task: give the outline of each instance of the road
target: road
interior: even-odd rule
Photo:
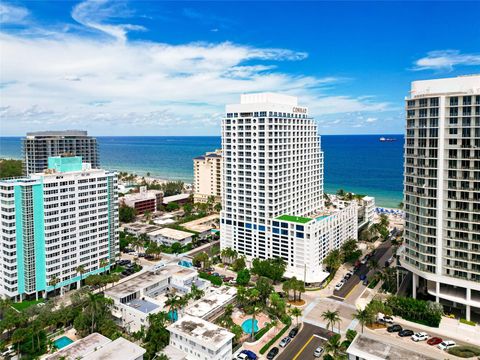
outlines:
[[[334,334],[331,332],[319,327],[306,323],[304,323],[302,329],[286,348],[280,353],[276,359],[281,360],[310,360],[317,359],[313,355],[315,349],[325,343],[326,340]]]
[[[220,243],[219,241],[215,241],[213,242],[208,244],[208,246],[203,245],[198,248],[190,250],[189,252],[180,255],[182,255],[187,256],[192,258],[197,254],[201,252],[205,252],[208,254],[209,254],[210,248]]]
[[[335,290],[333,294],[335,299],[343,301],[346,297],[359,282],[362,275],[366,275],[370,273],[367,262],[367,264],[361,265],[360,269],[348,280],[340,290]],[[378,263],[380,268],[384,268],[385,260],[392,256],[392,252],[391,241],[389,240],[382,243],[376,250],[376,254],[370,259],[375,259]]]

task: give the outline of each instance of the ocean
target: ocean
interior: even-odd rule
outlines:
[[[339,188],[356,193],[374,196],[378,205],[386,207],[397,207],[402,200],[403,182],[403,151],[404,139],[403,135],[387,135],[399,140],[394,142],[379,142],[379,135],[325,135],[320,138],[325,160],[325,192],[335,192]],[[100,160],[102,167],[113,170],[133,172],[140,175],[144,175],[148,172],[153,176],[165,179],[176,179],[191,183],[193,179],[193,158],[204,153],[221,147],[221,137],[191,137],[169,136],[167,137],[97,137],[100,151]],[[21,137],[0,137],[0,158],[8,158],[21,159]]]

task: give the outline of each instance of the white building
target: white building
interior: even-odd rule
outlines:
[[[105,291],[105,296],[111,298],[114,302],[112,313],[118,320],[120,325],[129,332],[134,332],[138,331],[143,327],[148,327],[148,315],[162,311],[166,311],[165,302],[167,298],[166,294],[172,291],[179,295],[189,293],[193,284],[198,288],[204,290],[208,289],[210,285],[208,281],[200,279],[196,270],[173,264],[163,264],[161,263],[151,270],[145,271],[122,282]]]
[[[194,202],[199,203],[206,203],[209,197],[213,196],[215,198],[215,202],[221,202],[221,185],[222,153],[220,149],[213,152],[207,152],[205,155],[199,156],[193,159],[194,167]]]
[[[82,164],[82,157],[50,157],[49,168],[43,173],[36,174],[23,178],[0,181],[0,199],[2,204],[0,212],[2,218],[0,248],[0,292],[1,296],[20,300],[29,295],[37,297],[45,296],[50,290],[67,288],[89,275],[108,270],[111,262],[119,251],[118,234],[118,214],[117,177],[115,173],[99,169],[91,169],[89,164]],[[85,273],[81,275],[76,271],[79,266],[84,266]],[[57,284],[52,283],[56,278]]]
[[[193,237],[196,234],[192,233],[183,231],[170,228],[162,228],[149,233],[148,234],[150,240],[169,246],[176,242],[181,243],[179,244],[185,245],[191,242]]]
[[[221,221],[221,248],[230,247],[250,258],[261,258],[282,257],[287,263],[287,274],[303,279],[306,272],[307,282],[319,283],[327,276],[322,267],[323,257],[331,250],[341,245],[348,237],[357,238],[357,230],[350,231],[350,221],[336,220],[341,218],[346,220],[352,215],[357,222],[356,207],[340,211],[328,221],[313,221],[324,211],[323,196],[323,155],[315,121],[308,116],[308,109],[298,105],[297,98],[278,94],[264,93],[260,94],[242,95],[240,104],[226,105],[226,116],[222,122],[223,186]],[[284,220],[281,225],[277,218],[283,215],[290,216],[290,220]],[[309,219],[295,225],[295,217]]]
[[[98,333],[93,333],[83,338],[78,340],[70,344],[53,354],[46,357],[45,360],[130,360],[143,360],[143,355],[147,352],[143,348],[129,341],[122,337],[120,337],[113,341]]]
[[[413,273],[413,298],[420,291],[430,294],[438,302],[460,310],[468,320],[474,311],[480,317],[480,75],[461,77],[412,82],[410,96],[406,101],[406,129],[404,187],[405,232],[405,250],[401,262],[402,266]]]
[[[232,340],[235,335],[223,328],[197,317],[185,315],[181,319],[167,327],[170,333],[170,344],[162,351],[168,356],[173,354],[178,358],[182,358],[177,355],[179,351],[186,355],[182,359],[191,360],[232,360]]]

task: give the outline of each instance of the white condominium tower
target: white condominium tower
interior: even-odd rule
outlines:
[[[82,157],[50,157],[48,168],[43,173],[33,174],[28,177],[8,180],[0,180],[1,223],[0,234],[0,296],[20,300],[27,296],[34,297],[45,296],[50,290],[67,288],[74,285],[89,275],[107,270],[119,251],[118,234],[118,212],[117,177],[115,173],[99,169],[91,169],[89,164],[82,164]],[[77,272],[82,265],[84,274]]]
[[[406,215],[405,232],[405,250],[403,255],[402,266],[413,273],[413,297],[419,291],[430,294],[438,302],[461,310],[469,320],[473,312],[480,316],[480,75],[412,82],[411,97],[406,99],[406,115],[405,174],[404,203]]]
[[[358,213],[355,204],[333,214],[324,209],[323,202],[323,154],[320,148],[320,140],[314,119],[308,117],[307,107],[299,106],[295,97],[269,93],[256,94],[242,95],[240,104],[226,105],[226,116],[222,122],[223,178],[221,225],[221,248],[230,247],[245,255],[248,259],[280,257],[287,262],[287,276],[296,276],[310,283],[320,282],[328,276],[321,265],[323,258],[331,249],[339,247],[346,238],[357,238],[356,218]]]
[[[50,131],[30,132],[22,139],[22,143],[24,162],[24,174],[26,175],[43,172],[48,166],[48,158],[65,154],[69,154],[82,157],[84,163],[89,163],[92,168],[100,168],[97,142],[96,138],[87,135],[87,131],[73,130],[67,130],[65,131]]]

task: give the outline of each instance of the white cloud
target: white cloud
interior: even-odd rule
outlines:
[[[454,66],[459,65],[465,65],[469,66],[476,65],[480,65],[480,54],[463,54],[458,50],[441,50],[439,51],[432,51],[427,54],[427,56],[417,60],[415,64],[414,70],[453,70]]]
[[[79,23],[87,27],[98,30],[107,34],[122,42],[126,42],[126,36],[128,31],[141,31],[146,29],[142,26],[130,24],[106,24],[105,22],[111,19],[123,17],[127,17],[132,13],[126,7],[124,2],[120,1],[110,2],[107,0],[87,0],[73,7],[72,18]]]
[[[366,119],[365,122],[370,123],[376,122],[378,119],[374,117],[370,117]]]
[[[24,23],[29,15],[29,11],[26,8],[5,3],[0,3],[0,24],[19,24]]]
[[[261,48],[231,43],[195,43],[172,45],[164,43],[127,40],[127,31],[133,27],[129,24],[104,25],[115,16],[130,16],[129,11],[119,3],[88,0],[75,7],[71,15],[82,25],[107,33],[107,37],[72,35],[57,31],[49,37],[9,33],[0,33],[2,52],[2,133],[17,135],[29,130],[81,127],[100,134],[163,134],[168,131],[178,134],[210,134],[219,132],[219,123],[226,103],[237,102],[241,93],[268,91],[282,92],[299,96],[301,104],[308,105],[312,116],[361,112],[379,112],[389,110],[390,104],[376,101],[375,96],[328,96],[329,89],[345,80],[334,77],[319,78],[312,76],[293,75],[280,70],[278,61],[301,61],[307,57],[306,53],[287,49]]]

